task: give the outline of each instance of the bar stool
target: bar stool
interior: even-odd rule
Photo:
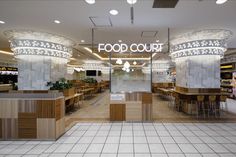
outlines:
[[[205,96],[199,95],[197,97],[196,107],[197,113],[196,114],[198,119],[199,117],[199,113],[201,112],[201,108],[202,109],[204,117],[205,119],[205,109],[204,102]]]
[[[170,108],[174,109],[175,105],[175,100],[174,93],[173,92],[169,92],[169,106],[168,104],[169,108]]]
[[[220,105],[221,113],[223,113],[223,111],[228,111],[227,100],[226,102],[227,96],[223,95],[221,95],[220,98]]]
[[[178,110],[176,111],[180,111],[181,105],[181,101],[179,96],[176,92],[174,95],[175,101],[175,108]]]
[[[216,114],[215,115],[216,118],[217,116],[217,110],[220,115],[220,107],[217,108],[216,98],[215,94],[214,96],[209,96],[209,102],[208,115],[209,117],[209,112],[212,111],[212,113]]]

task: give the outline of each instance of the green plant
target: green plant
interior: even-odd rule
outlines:
[[[87,78],[83,80],[83,82],[88,83],[97,83],[97,80],[93,78]]]
[[[47,86],[51,87],[50,88],[50,90],[62,90],[72,88],[72,83],[66,80],[65,78],[61,78],[60,80],[55,82],[56,83],[51,82],[47,82]]]

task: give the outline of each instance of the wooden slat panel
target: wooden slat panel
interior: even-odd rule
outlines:
[[[38,118],[37,121],[37,139],[49,139],[47,140],[53,139],[55,140],[56,138],[56,134],[55,136],[56,130],[55,132],[56,126],[55,127],[56,123],[56,122],[54,118]]]
[[[18,119],[2,119],[2,138],[5,139],[17,139],[18,137]]]
[[[145,104],[152,104],[152,93],[147,93],[143,92],[142,95],[142,103]]]
[[[145,121],[152,121],[153,119],[153,108],[152,110],[153,106],[152,104],[142,104],[142,120]]]
[[[37,113],[19,113],[18,126],[18,130],[19,138],[37,138],[36,120],[37,117],[36,114]]]
[[[36,112],[36,108],[37,100],[18,100],[18,112]]]
[[[61,118],[60,120],[56,121],[56,140],[58,138],[65,133],[65,118]]]
[[[37,103],[36,112],[37,110],[37,117],[40,118],[55,118],[55,101],[53,100],[38,100]]]
[[[141,121],[142,119],[142,105],[141,101],[139,102],[127,102],[126,105],[126,120],[129,121]]]
[[[125,106],[127,105],[123,104],[110,104],[110,120],[113,121],[125,121],[126,119],[126,108]]]
[[[18,100],[0,100],[0,118],[18,118]]]
[[[57,99],[55,103],[56,107],[55,105],[55,116],[56,120],[58,120],[65,116],[65,103],[64,99]]]

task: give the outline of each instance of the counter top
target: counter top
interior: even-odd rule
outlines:
[[[25,100],[25,99],[30,100],[53,100],[61,98],[64,98],[63,93],[0,93],[0,98],[1,100],[6,99],[10,99]]]
[[[189,93],[183,92],[173,89],[172,91],[179,94],[186,95],[226,95],[226,96],[230,94],[225,92],[213,93]]]

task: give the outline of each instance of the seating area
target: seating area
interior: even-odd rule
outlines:
[[[81,107],[79,106],[83,104],[83,100],[87,100],[96,96],[97,93],[100,93],[106,90],[107,89],[109,89],[109,81],[102,81],[98,83],[86,83],[80,80],[75,80],[71,81],[73,85],[74,93],[70,95],[65,96],[65,101],[66,113],[70,113],[80,108]]]
[[[179,92],[172,90],[174,91],[169,92],[169,93],[166,97],[169,101],[169,108],[171,108],[179,112],[183,112],[191,116],[195,116],[197,119],[201,118],[205,119],[210,118],[220,118],[228,111],[227,108],[227,103],[226,98],[227,100],[227,95],[224,95],[224,93],[218,93],[213,94],[207,93],[194,93],[187,95],[183,93],[179,93]]]

